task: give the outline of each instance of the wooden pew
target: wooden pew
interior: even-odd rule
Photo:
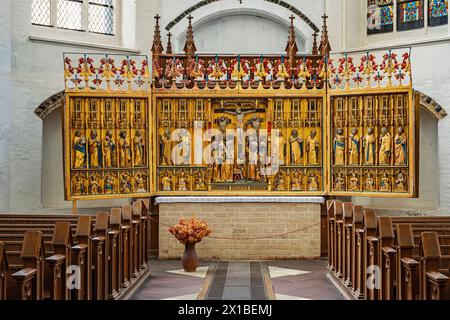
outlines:
[[[7,258],[5,244],[2,242],[0,242],[0,300],[5,300],[6,298],[6,287],[7,289],[6,281],[7,273],[9,268]]]
[[[45,252],[42,234],[40,231],[27,231],[24,236],[20,256],[20,262],[16,260],[13,256],[8,255],[8,245],[11,245],[14,252],[16,243],[5,241],[8,260],[12,263],[16,264],[13,269],[11,264],[8,272],[10,277],[9,284],[9,289],[7,289],[7,299],[32,300],[41,300],[44,296],[44,262]],[[18,271],[13,273],[13,271],[19,269]],[[14,284],[11,279],[15,280]],[[9,257],[13,257],[13,259],[9,259]]]
[[[110,299],[116,298],[119,294],[122,288],[121,284],[122,272],[122,263],[121,265],[122,257],[122,233],[121,226],[122,214],[120,208],[112,208],[110,216],[110,224],[111,228],[108,233],[110,245],[109,256],[110,254],[109,265],[109,291],[108,295]]]
[[[424,300],[450,300],[450,282],[449,271],[450,255],[443,255],[441,252],[441,246],[439,237],[437,232],[423,232],[421,235],[420,250],[420,265],[421,287],[421,298]],[[441,269],[445,266],[445,270]]]
[[[141,255],[142,241],[141,232],[142,234],[141,225],[141,219],[142,203],[138,201],[134,201],[132,205],[131,237],[132,245],[131,257],[132,256],[131,262],[132,262],[131,266],[132,276],[137,278],[140,274],[141,270],[141,261],[140,257]]]
[[[335,270],[335,245],[336,241],[335,232],[335,228],[334,205],[334,200],[327,200],[326,204],[327,208],[327,221],[328,233],[327,231],[328,237],[328,269],[332,272],[336,271]]]
[[[109,262],[108,264],[109,252],[109,239],[108,235],[109,225],[109,212],[97,212],[94,230],[94,235],[91,240],[92,244],[92,292],[92,300],[106,300],[108,297],[108,285],[109,275],[108,270]]]
[[[132,271],[131,267],[132,263],[132,258],[133,246],[134,242],[132,240],[131,228],[132,212],[132,207],[129,205],[123,205],[122,208],[122,221],[123,245],[122,274],[122,287],[128,287],[131,283]]]
[[[72,246],[72,261],[79,269],[80,273],[79,284],[78,282],[79,289],[75,288],[71,290],[71,298],[75,300],[92,300],[92,294],[92,244],[91,240],[92,232],[92,220],[90,216],[80,216],[77,223],[75,239],[76,239],[76,244]]]
[[[72,253],[71,250],[73,243],[71,230],[71,226],[69,222],[56,222],[54,228],[53,241],[52,239],[53,254],[45,259],[50,269],[49,274],[50,275],[47,279],[51,300],[69,300],[70,296],[68,287],[66,283],[66,277],[68,268],[72,265],[71,257]]]

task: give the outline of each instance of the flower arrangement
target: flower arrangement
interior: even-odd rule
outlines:
[[[194,215],[191,219],[187,220],[181,218],[179,222],[175,225],[169,228],[169,232],[174,235],[176,239],[180,242],[184,244],[194,244],[200,242],[205,237],[211,234],[211,230],[205,221],[196,219]]]

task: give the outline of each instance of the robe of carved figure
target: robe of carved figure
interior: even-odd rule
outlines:
[[[394,145],[395,151],[395,165],[402,165],[406,164],[406,158],[407,160],[406,153],[407,147],[406,142],[407,144],[407,138],[405,133],[404,133],[402,128],[399,128],[399,131],[394,140],[395,146]]]
[[[374,129],[370,128],[367,135],[364,138],[363,144],[364,148],[364,163],[367,164],[371,165],[375,164],[375,139],[373,134],[373,130]]]
[[[380,181],[380,191],[383,192],[389,192],[390,190],[390,184],[389,179],[386,174],[384,174]]]
[[[302,190],[301,176],[299,172],[295,172],[293,175],[291,182],[291,191],[298,191]]]
[[[342,129],[338,129],[336,135],[334,139],[333,149],[335,157],[335,160],[334,164],[337,165],[344,165],[345,161],[344,159],[345,147],[345,138],[343,134],[343,130]]]
[[[291,151],[291,164],[301,164],[303,157],[303,142],[302,138],[299,137],[298,134],[297,130],[293,130],[289,139]]]
[[[178,190],[181,191],[187,191],[187,180],[184,172],[181,172],[180,176],[178,180]]]
[[[167,129],[164,134],[164,135],[161,136],[161,144],[162,142],[161,151],[161,164],[164,165],[170,165],[171,163],[171,139],[169,130]]]
[[[315,130],[312,130],[310,134],[307,139],[307,145],[306,143],[307,148],[308,160],[308,164],[313,165],[319,164],[318,163],[319,143]]]
[[[120,167],[124,168],[129,167],[131,167],[131,151],[130,144],[127,138],[127,132],[125,131],[120,132],[119,147],[120,152],[119,157]]]
[[[353,174],[349,181],[349,191],[358,191],[359,189],[359,180],[356,174]]]
[[[340,173],[336,178],[335,181],[335,185],[334,190],[337,191],[344,191],[345,189],[345,180]]]
[[[279,191],[285,191],[285,185],[284,178],[282,174],[281,174],[277,177],[276,186],[276,190]]]
[[[399,192],[405,192],[406,190],[405,184],[405,180],[403,175],[404,174],[400,173],[397,178],[396,183],[396,191]]]
[[[96,168],[100,167],[101,163],[102,155],[101,143],[97,136],[97,135],[96,131],[92,131],[90,136],[88,140],[89,154],[89,164],[91,168]]]
[[[317,177],[313,174],[311,174],[308,179],[308,190],[311,191],[318,191],[318,181]]]
[[[105,180],[104,187],[104,193],[107,194],[112,194],[114,191],[114,180],[112,176],[108,175]]]
[[[373,191],[374,189],[374,180],[370,174],[368,174],[368,175],[365,182],[365,189],[368,191]]]
[[[176,163],[179,164],[184,164],[189,165],[190,163],[190,158],[191,144],[190,137],[188,133],[184,134],[180,137],[179,143],[177,146],[178,148],[176,156],[177,156],[177,160]]]
[[[357,165],[360,163],[359,162],[360,140],[357,134],[357,130],[353,128],[349,141],[350,142],[349,149],[349,164],[352,165]]]
[[[248,147],[248,152],[249,158],[248,156],[249,162],[247,172],[248,172],[247,177],[248,180],[255,181],[257,180],[257,169],[256,169],[258,161],[258,142],[256,137],[250,137]]]
[[[110,130],[108,130],[104,139],[103,140],[103,159],[104,167],[109,168],[114,166],[114,154],[116,146],[113,138],[112,133]]]
[[[388,164],[390,163],[391,149],[392,140],[390,134],[388,133],[386,128],[382,128],[382,135],[380,139],[379,161],[380,164]]]
[[[163,191],[171,191],[171,179],[168,174],[167,171],[164,176],[161,179],[162,187]]]
[[[74,168],[78,169],[81,168],[85,168],[86,166],[86,138],[83,136],[81,134],[78,130],[75,134],[74,140],[73,142],[75,155],[75,159]]]
[[[136,135],[133,140],[134,161],[134,166],[142,166],[144,163],[144,158],[143,160],[144,152],[144,140],[142,136],[142,133],[140,130],[136,131]]]
[[[279,165],[284,165],[286,162],[286,140],[283,134],[281,133],[280,133],[278,141],[278,151],[277,149],[279,161]]]

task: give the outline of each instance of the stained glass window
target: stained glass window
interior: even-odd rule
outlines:
[[[448,24],[448,0],[429,0],[428,11],[428,25],[431,26],[435,26]]]
[[[398,0],[397,9],[397,30],[400,31],[416,29],[424,27],[424,0],[413,0],[415,1],[407,0]]]
[[[393,32],[394,6],[393,0],[368,0],[367,13],[367,34],[373,34],[389,32]]]

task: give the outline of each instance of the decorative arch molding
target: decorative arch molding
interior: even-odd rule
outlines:
[[[430,113],[436,118],[439,120],[441,120],[447,116],[447,113],[443,107],[432,98],[425,94],[419,91],[415,91],[419,93],[420,97],[420,104],[422,108]]]
[[[35,114],[42,120],[44,120],[46,116],[56,109],[64,105],[65,99],[65,95],[64,90],[61,91],[56,93],[42,102],[34,111]]]
[[[64,91],[60,91],[48,98],[39,105],[33,112],[42,120],[48,115],[55,110],[64,105],[65,101],[65,95]],[[447,115],[447,113],[443,107],[432,98],[425,94],[421,92],[416,90],[420,96],[420,104],[422,108],[432,114],[436,119],[440,120],[444,119]]]
[[[297,16],[307,24],[315,33],[320,31],[318,27],[303,13],[299,9],[292,5],[282,0],[261,0],[267,2],[283,7],[291,12]],[[223,0],[202,0],[195,5],[189,8],[184,11],[174,19],[167,24],[165,28],[169,32],[176,24],[195,11],[201,8],[211,4]]]

